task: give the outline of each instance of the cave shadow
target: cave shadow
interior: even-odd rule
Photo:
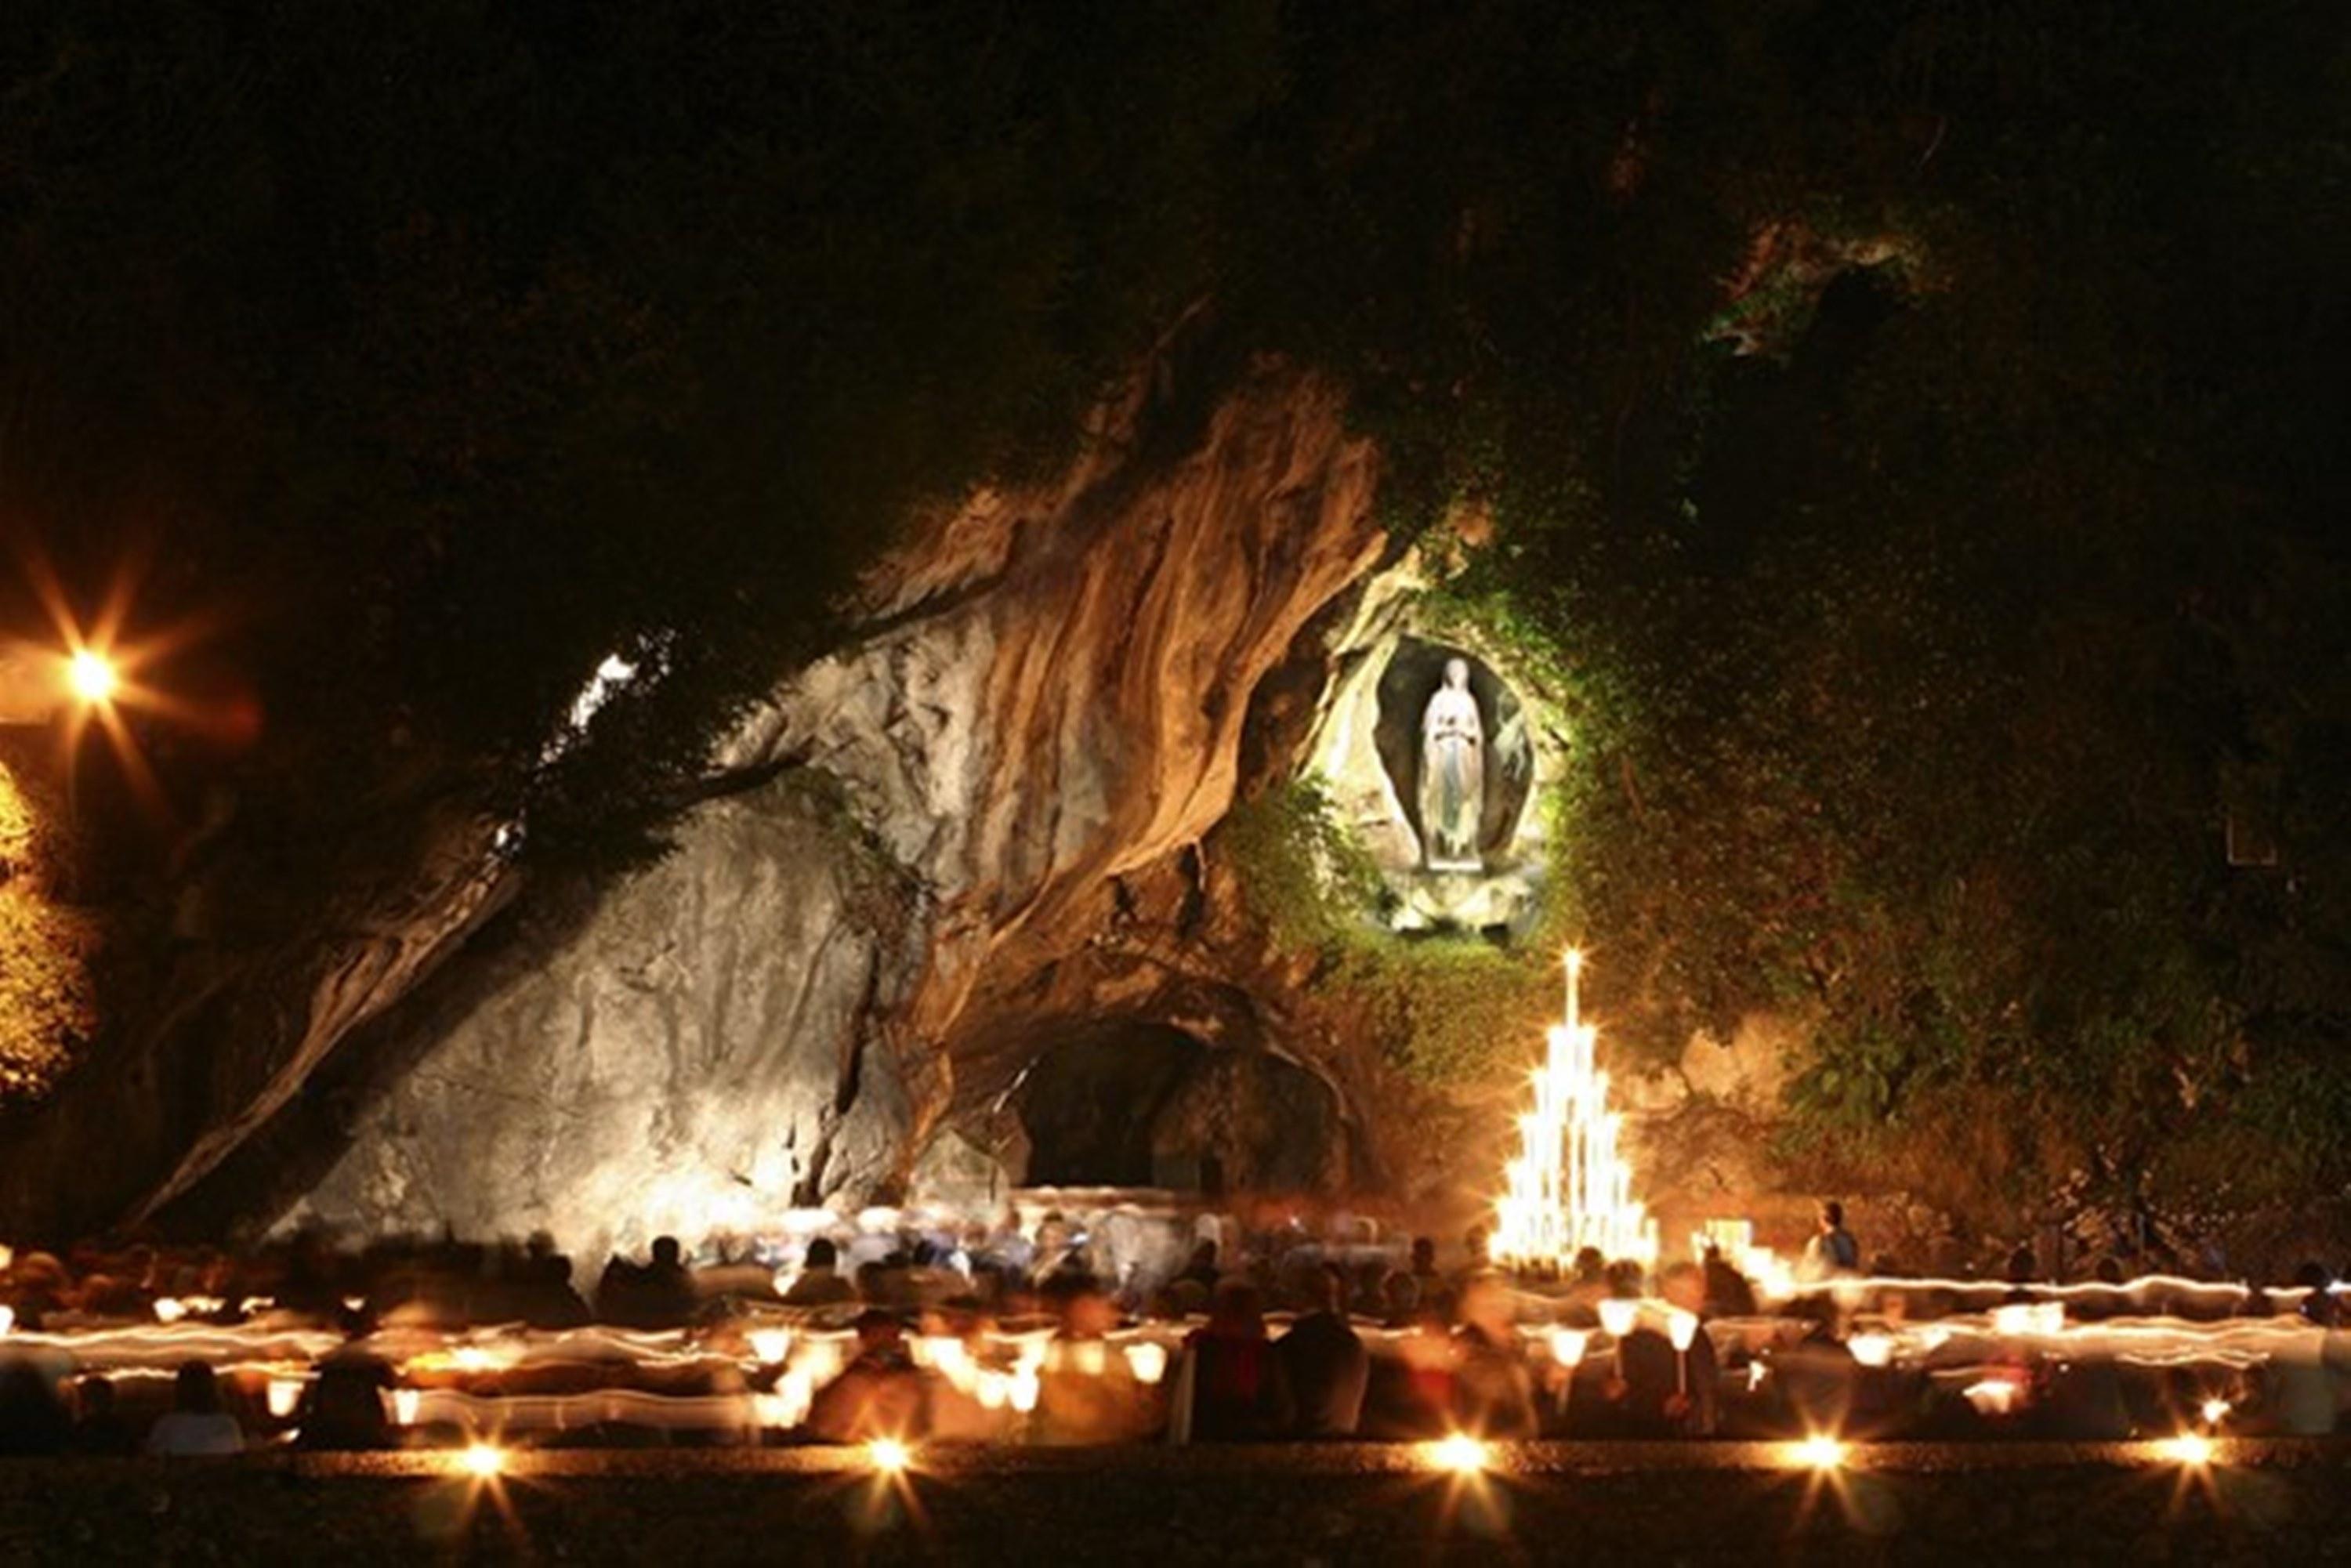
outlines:
[[[1030,1146],[1024,1185],[1067,1186],[1156,1186],[1217,1197],[1231,1191],[1321,1193],[1341,1190],[1348,1178],[1347,1137],[1338,1097],[1329,1085],[1307,1069],[1266,1052],[1210,1045],[1185,1030],[1159,1022],[1126,1019],[1076,1025],[1037,1052],[1008,1098]]]

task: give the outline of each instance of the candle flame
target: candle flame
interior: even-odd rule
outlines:
[[[1583,955],[1572,947],[1564,955],[1568,980],[1564,1022],[1547,1031],[1545,1061],[1531,1073],[1532,1107],[1517,1119],[1521,1153],[1505,1164],[1506,1194],[1496,1204],[1497,1223],[1488,1249],[1493,1260],[1505,1267],[1551,1266],[1563,1270],[1587,1246],[1610,1260],[1629,1259],[1654,1265],[1659,1255],[1656,1224],[1632,1193],[1633,1171],[1621,1151],[1624,1117],[1609,1109],[1609,1077],[1596,1064],[1596,1030],[1582,1021],[1578,985]]]

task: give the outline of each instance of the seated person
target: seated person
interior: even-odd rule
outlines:
[[[902,1322],[893,1312],[871,1308],[859,1315],[854,1324],[859,1351],[841,1374],[814,1396],[806,1422],[806,1432],[818,1441],[846,1444],[866,1442],[883,1436],[907,1441],[925,1435],[925,1391],[922,1377],[911,1360]]]
[[[71,1433],[71,1420],[57,1392],[57,1384],[42,1365],[31,1358],[0,1354],[0,1456],[56,1455],[67,1449]]]
[[[245,1436],[235,1416],[222,1408],[216,1376],[209,1364],[193,1361],[182,1364],[175,1376],[174,1409],[159,1418],[148,1432],[145,1447],[150,1455],[164,1457],[203,1457],[234,1455],[244,1451]]]
[[[1668,1333],[1646,1322],[1637,1323],[1616,1348],[1614,1375],[1604,1391],[1614,1409],[1607,1423],[1617,1436],[1656,1438],[1712,1436],[1719,1427],[1719,1373],[1712,1341],[1701,1328],[1692,1337],[1687,1351],[1677,1351]],[[1660,1283],[1667,1302],[1695,1315],[1704,1298],[1704,1279],[1698,1267],[1683,1262],[1668,1270]]]
[[[817,1237],[807,1245],[802,1269],[782,1298],[785,1305],[812,1307],[836,1305],[856,1301],[857,1293],[853,1282],[839,1274],[837,1247],[829,1238]]]
[[[1510,1291],[1499,1275],[1487,1274],[1472,1278],[1465,1286],[1460,1304],[1461,1325],[1454,1336],[1458,1354],[1453,1406],[1461,1429],[1476,1436],[1504,1439],[1534,1437],[1540,1429],[1532,1378],[1516,1333]]]
[[[1719,1246],[1709,1245],[1706,1250],[1703,1268],[1703,1316],[1708,1318],[1756,1316],[1758,1305],[1751,1282],[1726,1260]]]
[[[1219,1285],[1207,1324],[1187,1337],[1177,1387],[1184,1403],[1175,1415],[1179,1441],[1267,1440],[1285,1435],[1293,1422],[1293,1406],[1285,1367],[1269,1341],[1256,1288],[1234,1279]]]
[[[366,1326],[363,1313],[353,1312],[344,1315],[345,1343],[318,1364],[316,1375],[306,1393],[296,1441],[299,1448],[319,1450],[373,1450],[395,1447],[382,1396],[400,1381],[389,1362],[364,1347]]]
[[[116,1387],[109,1378],[96,1375],[83,1378],[77,1385],[78,1414],[68,1442],[72,1452],[96,1457],[129,1457],[138,1452],[138,1437],[118,1409]]]
[[[1117,1324],[1117,1312],[1110,1298],[1091,1280],[1061,1289],[1061,1326],[1050,1345],[1040,1379],[1033,1433],[1039,1443],[1067,1445],[1137,1441],[1150,1435],[1160,1423],[1155,1396],[1135,1376],[1126,1357],[1109,1344],[1106,1336]]]
[[[1424,1308],[1408,1322],[1407,1331],[1395,1341],[1393,1354],[1381,1354],[1371,1360],[1359,1429],[1361,1435],[1388,1440],[1422,1440],[1441,1437],[1451,1428],[1457,1350],[1441,1313]],[[1395,1276],[1410,1286],[1409,1275]]]
[[[1300,1318],[1274,1346],[1283,1364],[1296,1408],[1295,1435],[1308,1438],[1352,1437],[1359,1426],[1368,1377],[1369,1355],[1343,1310],[1346,1279],[1335,1266],[1324,1264],[1303,1281],[1312,1310]]]

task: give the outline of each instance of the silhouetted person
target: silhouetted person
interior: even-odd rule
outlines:
[[[682,1259],[680,1242],[674,1237],[661,1236],[653,1242],[649,1265],[640,1273],[636,1291],[640,1325],[650,1328],[683,1327],[694,1318],[698,1304],[692,1278]]]
[[[1719,1424],[1719,1369],[1712,1342],[1701,1328],[1692,1336],[1687,1351],[1677,1352],[1667,1333],[1642,1321],[1626,1335],[1615,1352],[1616,1375],[1609,1388],[1616,1408],[1614,1425],[1623,1436],[1644,1437],[1704,1437],[1712,1435]],[[1668,1269],[1660,1281],[1661,1292],[1670,1305],[1697,1316],[1703,1305],[1703,1276],[1697,1268],[1685,1262]]]
[[[2309,1292],[2297,1306],[2297,1314],[2305,1321],[2320,1328],[2331,1329],[2341,1326],[2343,1315],[2338,1299],[2333,1292],[2334,1280],[2323,1263],[2312,1260],[2302,1265],[2294,1276],[2294,1283]]]
[[[349,1312],[344,1318],[345,1343],[319,1363],[316,1375],[306,1393],[297,1437],[297,1446],[312,1450],[374,1450],[396,1446],[383,1404],[384,1394],[398,1385],[398,1378],[390,1363],[363,1346],[368,1325],[361,1312]]]
[[[839,1375],[814,1396],[806,1423],[810,1435],[825,1443],[857,1443],[885,1437],[912,1441],[925,1434],[924,1386],[904,1342],[904,1325],[894,1313],[870,1308],[857,1317],[854,1327],[860,1351]]]
[[[71,1420],[54,1384],[40,1365],[29,1359],[8,1358],[0,1361],[0,1456],[51,1456],[66,1451],[71,1433]]]
[[[571,1261],[562,1255],[550,1253],[528,1257],[522,1264],[521,1315],[531,1327],[551,1332],[580,1328],[593,1320],[591,1312],[570,1282]]]
[[[1175,1284],[1190,1283],[1196,1285],[1212,1300],[1220,1281],[1217,1244],[1213,1239],[1203,1239],[1196,1245],[1185,1267],[1170,1282]]]
[[[1538,1436],[1539,1421],[1531,1376],[1517,1341],[1510,1291],[1498,1276],[1474,1277],[1464,1288],[1459,1305],[1460,1325],[1454,1336],[1458,1357],[1455,1368],[1454,1408],[1462,1429],[1474,1435],[1500,1438],[1525,1438]]]
[[[1369,1354],[1343,1312],[1344,1279],[1337,1269],[1326,1265],[1306,1279],[1312,1311],[1299,1318],[1276,1345],[1295,1405],[1295,1434],[1305,1438],[1353,1436],[1360,1422],[1369,1372]]]
[[[1725,1260],[1719,1247],[1709,1245],[1706,1250],[1703,1268],[1703,1317],[1753,1317],[1759,1310],[1752,1285],[1746,1276]]]
[[[89,1376],[77,1385],[78,1415],[68,1444],[74,1453],[95,1457],[128,1457],[138,1452],[138,1437],[119,1411],[116,1390],[110,1380],[102,1376]]]
[[[210,1365],[202,1362],[183,1363],[175,1375],[174,1406],[150,1428],[145,1446],[149,1455],[170,1457],[200,1457],[235,1455],[245,1450],[245,1436],[235,1416],[222,1408],[216,1378]]]
[[[1420,1299],[1425,1301],[1430,1300],[1445,1288],[1445,1282],[1437,1269],[1435,1241],[1429,1237],[1417,1237],[1411,1243],[1409,1274],[1419,1286]]]
[[[1292,1425],[1293,1408],[1285,1369],[1268,1339],[1257,1291],[1238,1279],[1219,1286],[1207,1324],[1186,1340],[1186,1368],[1179,1376],[1179,1387],[1189,1384],[1188,1420],[1178,1424],[1193,1441],[1259,1440],[1281,1437]]]
[[[801,1270],[781,1300],[788,1305],[813,1307],[841,1304],[857,1299],[854,1284],[838,1272],[838,1249],[830,1239],[819,1237],[809,1241]]]

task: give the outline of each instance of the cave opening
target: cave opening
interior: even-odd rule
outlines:
[[[1347,1175],[1345,1128],[1336,1095],[1322,1079],[1300,1065],[1262,1051],[1214,1045],[1189,1031],[1161,1022],[1128,1019],[1085,1024],[1070,1030],[1038,1051],[1012,1091],[1009,1103],[1029,1145],[1025,1186],[1150,1186],[1215,1197],[1234,1193],[1330,1193],[1343,1189]]]

